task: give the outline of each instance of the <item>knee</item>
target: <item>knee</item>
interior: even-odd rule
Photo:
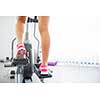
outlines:
[[[48,32],[48,26],[46,25],[41,25],[43,24],[39,25],[39,30],[40,34],[44,34]]]
[[[26,19],[26,16],[19,16],[17,20],[18,22],[25,23]]]

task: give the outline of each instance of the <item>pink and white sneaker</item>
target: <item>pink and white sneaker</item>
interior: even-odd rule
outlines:
[[[41,75],[48,75],[48,70],[47,66],[46,66],[42,64],[41,63],[39,68]]]
[[[21,43],[17,45],[17,50],[16,59],[25,59],[26,58],[26,54],[27,52],[25,48],[24,44]]]

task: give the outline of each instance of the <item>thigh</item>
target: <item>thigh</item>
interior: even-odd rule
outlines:
[[[38,25],[40,30],[48,30],[49,17],[50,16],[38,16]]]

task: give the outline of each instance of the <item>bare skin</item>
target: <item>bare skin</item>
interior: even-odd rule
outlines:
[[[49,55],[50,41],[49,31],[48,30],[49,16],[38,16],[38,26],[41,38],[42,53],[42,64],[46,66],[47,66],[48,57]],[[17,22],[16,25],[16,33],[18,45],[20,43],[22,43],[24,30],[25,20],[26,22],[26,16],[18,16]]]

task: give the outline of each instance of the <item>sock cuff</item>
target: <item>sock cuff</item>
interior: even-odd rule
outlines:
[[[18,45],[17,43],[17,49],[21,48],[25,48],[24,44],[23,43],[19,43]]]

